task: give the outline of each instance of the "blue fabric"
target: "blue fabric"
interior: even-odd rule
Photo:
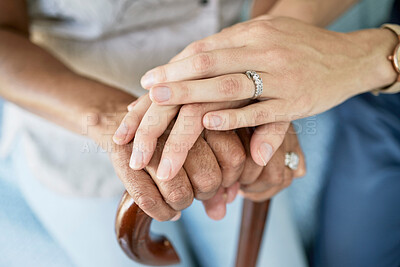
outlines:
[[[16,182],[17,176],[12,166],[12,158],[0,159],[0,261],[0,266],[14,267],[15,266],[48,266],[69,267],[73,266],[71,261],[64,251],[54,240],[48,233],[31,209],[27,203]],[[3,100],[0,99],[0,130],[1,128]]]
[[[331,157],[331,170],[323,197],[320,214],[321,218],[315,249],[314,265],[326,267],[351,267],[355,266],[372,267],[400,267],[400,95],[381,95],[377,97],[370,94],[364,94],[348,101],[341,106],[337,108],[340,124],[337,130],[338,139]]]
[[[64,252],[62,248],[55,242],[38,220],[26,202],[18,187],[12,181],[14,177],[9,166],[10,160],[0,162],[1,177],[0,180],[0,230],[0,266],[4,267],[35,266],[51,266],[68,267],[73,266],[69,258]]]
[[[321,204],[319,225],[313,261],[315,266],[331,267],[366,266],[396,267],[400,266],[400,94],[374,96],[368,93],[356,97],[339,106],[336,110],[340,124],[336,131],[337,141],[331,157],[330,171]],[[400,1],[396,0],[394,4],[389,22],[400,24]]]

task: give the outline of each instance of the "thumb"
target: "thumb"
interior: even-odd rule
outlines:
[[[269,161],[281,145],[285,137],[287,131],[290,125],[290,122],[275,122],[273,123],[265,124],[257,127],[253,134],[251,138],[250,145],[250,149],[251,155],[253,159],[258,165],[262,166],[266,166]]]

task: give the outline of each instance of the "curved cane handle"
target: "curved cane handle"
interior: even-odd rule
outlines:
[[[135,261],[143,264],[159,266],[176,264],[180,262],[179,257],[175,251],[171,243],[163,236],[153,234],[150,232],[150,228],[152,219],[139,208],[129,194],[125,192],[120,202],[117,213],[115,226],[117,239],[122,249],[128,257]]]

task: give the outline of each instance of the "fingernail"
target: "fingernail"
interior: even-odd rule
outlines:
[[[271,158],[273,153],[273,149],[272,146],[267,143],[262,143],[259,148],[258,153],[262,162],[265,167]]]
[[[120,124],[120,125],[116,131],[113,137],[113,141],[118,144],[120,142],[124,140],[127,133],[128,133],[128,128],[124,121],[123,123]]]
[[[211,128],[216,128],[222,125],[222,120],[220,116],[214,115],[209,115],[205,117],[205,121],[206,127]]]
[[[141,79],[141,85],[145,88],[147,89],[154,85],[155,81],[154,80],[154,76],[153,71],[150,71],[146,73]]]
[[[139,150],[134,148],[134,149],[131,156],[130,162],[129,164],[130,168],[137,170],[142,166],[143,158],[143,152],[139,151]]]
[[[178,213],[177,215],[173,217],[170,221],[178,221],[180,219],[181,215],[181,213]]]
[[[171,93],[170,88],[164,86],[162,87],[155,87],[151,89],[150,94],[150,98],[156,102],[164,102],[169,100],[171,96]]]
[[[163,180],[168,179],[171,171],[171,162],[169,159],[165,158],[160,162],[160,164],[157,171],[157,178],[161,180]]]

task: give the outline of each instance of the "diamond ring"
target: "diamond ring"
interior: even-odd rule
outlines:
[[[245,74],[255,85],[255,89],[254,94],[252,98],[252,99],[256,99],[257,98],[262,94],[263,90],[263,83],[262,79],[259,74],[252,70],[247,70]]]
[[[289,152],[285,154],[285,166],[286,166],[293,170],[297,170],[299,163],[300,159],[298,155],[296,153],[292,152]]]

